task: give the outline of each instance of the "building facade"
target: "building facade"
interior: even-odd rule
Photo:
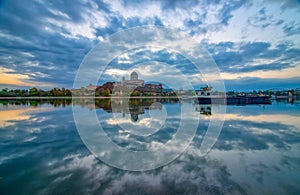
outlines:
[[[124,76],[121,83],[121,85],[126,87],[132,90],[136,89],[138,87],[144,87],[144,80],[139,80],[138,78],[138,74],[136,72],[132,72],[130,76],[130,80],[125,80]]]
[[[130,76],[130,80],[126,80],[125,77],[123,77],[121,82],[116,82],[114,86],[114,94],[117,95],[129,95],[136,89],[140,87],[144,87],[144,80],[140,80],[138,77],[138,74],[136,72],[132,72]]]

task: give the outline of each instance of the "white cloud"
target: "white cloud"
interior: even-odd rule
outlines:
[[[12,17],[6,18],[7,26],[0,32],[0,36],[3,40],[4,49],[21,51],[15,56],[3,52],[1,59],[6,67],[10,66],[17,71],[20,77],[24,77],[24,69],[38,71],[31,75],[47,79],[51,74],[34,68],[41,68],[48,70],[58,69],[62,60],[59,56],[68,54],[57,54],[57,49],[66,49],[58,43],[68,40],[66,46],[70,43],[77,47],[74,53],[83,55],[96,41],[104,42],[107,35],[127,28],[142,25],[152,25],[156,23],[175,28],[191,34],[197,44],[205,39],[209,43],[218,43],[224,41],[229,41],[237,44],[248,42],[262,41],[271,43],[271,48],[283,43],[290,42],[291,46],[289,49],[296,49],[300,47],[299,23],[298,19],[300,15],[296,6],[298,2],[286,1],[258,1],[244,4],[240,2],[234,3],[222,1],[218,3],[201,1],[194,2],[172,1],[141,1],[137,2],[125,1],[113,1],[105,0],[104,3],[85,1],[67,7],[69,4],[52,4],[44,7],[44,1],[40,1],[36,4],[50,12],[41,13],[36,9],[40,8],[25,9],[23,14],[13,13],[19,21]],[[190,52],[191,44],[184,39],[180,42],[164,41],[159,45],[178,46]],[[62,70],[66,72],[72,72],[71,77],[75,73],[74,67],[79,66],[80,60],[74,62],[73,57],[68,56],[71,60],[62,66],[73,69],[70,71]],[[114,78],[128,73],[117,69],[106,72]],[[131,56],[121,56],[118,62],[129,65],[132,61]],[[295,68],[275,73],[278,75],[296,75],[290,70],[300,71]],[[150,69],[143,70],[145,78],[149,75],[160,75]],[[252,63],[241,65],[258,65],[267,59],[258,59]],[[49,47],[49,54],[41,54],[45,46]],[[227,48],[227,52],[234,52],[240,48]],[[26,68],[14,68],[20,66],[19,60]],[[23,29],[17,29],[18,25],[9,26],[15,22]],[[31,22],[26,22],[32,18],[37,18]],[[18,82],[21,87],[24,81]],[[178,80],[173,76],[174,83]],[[266,73],[258,74],[263,77]],[[23,15],[29,17],[21,19]],[[162,68],[161,71],[170,71]],[[45,59],[38,60],[41,56]],[[66,82],[62,78],[60,82]],[[76,14],[72,13],[75,8]],[[34,17],[30,14],[37,14]],[[49,55],[49,59],[44,57]],[[34,39],[30,38],[29,33]],[[77,44],[82,41],[85,43]]]
[[[79,22],[74,22],[70,19],[68,15],[61,12],[62,11],[50,9],[51,12],[64,17],[66,18],[65,20],[52,18],[47,18],[45,22],[49,25],[53,25],[65,30],[66,32],[62,31],[59,33],[63,36],[69,38],[79,39],[80,37],[81,36],[92,40],[97,38],[96,35],[96,29],[99,28],[103,28],[109,25],[109,22],[107,17],[104,12],[97,10],[97,6],[90,9],[85,8],[82,12],[83,21]],[[47,26],[45,28],[50,30]]]
[[[212,32],[206,35],[197,35],[199,40],[201,38],[208,38],[211,42],[216,43],[224,41],[238,42],[245,41],[258,41],[269,42],[274,45],[279,42],[288,40],[294,42],[300,48],[300,41],[292,37],[287,37],[284,33],[282,29],[283,25],[295,21],[295,19],[300,17],[299,11],[298,13],[296,9],[291,9],[283,11],[279,4],[267,2],[258,1],[254,2],[252,6],[242,7],[238,9],[233,12],[233,16],[229,22],[229,26],[224,26],[222,30],[218,31]],[[259,11],[264,8],[266,14],[265,18],[258,18]],[[283,24],[277,24],[282,20]]]
[[[109,5],[110,9],[113,13],[116,13],[123,17],[126,20],[135,17],[141,18],[139,19],[144,20],[149,17],[153,17],[161,15],[162,11],[160,7],[159,3],[155,2],[149,3],[145,1],[146,2],[140,2],[140,4],[130,5],[129,5],[126,7],[124,6],[120,0],[112,1],[108,0],[104,0],[105,3]]]
[[[112,69],[108,69],[105,71],[105,75],[106,74],[108,75],[116,78],[117,76],[117,78],[126,74],[128,71],[115,68],[110,68]]]

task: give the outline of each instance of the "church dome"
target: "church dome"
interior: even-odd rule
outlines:
[[[136,72],[132,72],[130,77],[132,81],[133,80],[138,80],[138,74]]]

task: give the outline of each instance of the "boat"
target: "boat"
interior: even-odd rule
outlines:
[[[201,87],[200,90],[195,90],[196,96],[196,100],[197,100],[199,104],[210,104],[215,103],[222,104],[226,104],[226,96],[220,96],[212,95],[212,87],[207,86],[205,87]]]
[[[262,95],[248,95],[244,94],[238,95],[222,96],[218,95],[212,95],[212,87],[207,86],[205,87],[200,88],[200,90],[195,90],[198,103],[201,104],[237,104],[241,105],[250,104],[269,104],[271,103],[270,98],[270,96]]]

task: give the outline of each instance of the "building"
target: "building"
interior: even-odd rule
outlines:
[[[121,82],[116,82],[114,85],[114,89],[113,91],[114,95],[123,95],[128,96],[126,95],[141,96],[155,96],[162,95],[164,92],[162,85],[163,84],[145,84],[144,80],[140,80],[138,77],[138,75],[136,72],[132,72],[130,76],[130,80],[125,80],[125,77],[123,77]]]
[[[139,80],[138,78],[138,74],[136,72],[132,72],[130,76],[130,80],[125,80],[125,79],[123,76],[121,84],[124,86],[128,87],[128,88],[133,90],[134,89],[138,87],[144,87],[144,80]]]
[[[144,80],[140,80],[138,77],[138,74],[136,72],[132,72],[130,76],[130,80],[126,80],[125,77],[123,77],[121,82],[116,82],[114,86],[114,94],[117,95],[125,95],[123,94],[129,95],[129,93],[131,93],[136,89],[140,87],[144,88]]]
[[[144,95],[151,95],[153,96],[162,95],[163,91],[163,89],[162,84],[144,84],[146,85],[143,88],[139,88],[139,91]]]
[[[195,90],[197,96],[199,97],[202,96],[200,97],[204,96],[207,97],[211,96],[212,87],[207,86],[205,87],[201,87],[200,90]]]
[[[97,86],[90,84],[85,88],[89,91],[94,91],[95,90]]]
[[[156,89],[162,89],[162,84],[145,84],[145,88]]]

